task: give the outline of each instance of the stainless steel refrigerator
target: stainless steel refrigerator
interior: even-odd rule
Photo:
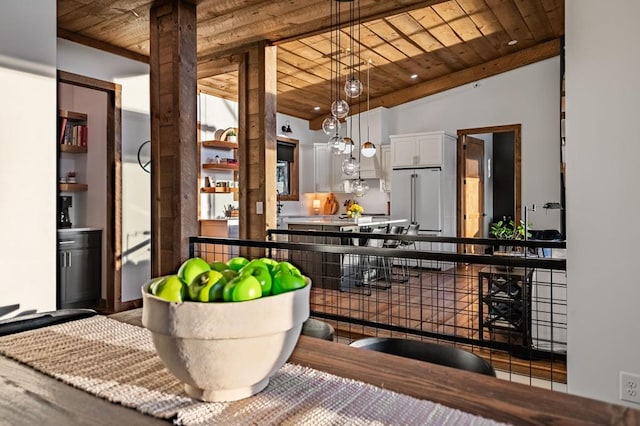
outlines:
[[[391,219],[407,219],[413,224],[418,224],[420,232],[437,235],[443,231],[442,214],[442,200],[441,187],[442,171],[440,167],[430,167],[426,168],[404,169],[393,169],[391,183]]]

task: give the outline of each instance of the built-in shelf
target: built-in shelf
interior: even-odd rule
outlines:
[[[238,188],[226,187],[205,187],[201,188],[201,193],[236,193],[238,192]]]
[[[87,147],[85,146],[72,145],[64,144],[60,144],[60,152],[73,153],[87,153]]]
[[[202,147],[213,148],[234,149],[238,149],[238,144],[233,142],[224,141],[216,140],[209,140],[205,141],[202,141]]]
[[[238,164],[210,163],[204,163],[202,167],[207,170],[238,170]]]
[[[70,111],[64,110],[59,110],[59,115],[60,117],[70,119],[70,120],[85,121],[87,120],[87,114]]]
[[[87,184],[75,183],[59,183],[59,188],[61,192],[79,192],[86,191],[88,190],[88,186]]]

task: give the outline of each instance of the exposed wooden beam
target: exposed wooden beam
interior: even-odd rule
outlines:
[[[370,100],[371,109],[378,107],[392,107],[438,93],[476,81],[559,55],[561,46],[560,39],[555,39],[482,64],[468,68],[400,90]],[[326,115],[322,115],[310,120],[309,125],[310,130],[320,130]]]
[[[151,273],[153,277],[174,273],[183,261],[188,258],[188,238],[198,234],[197,207],[198,198],[197,185],[198,172],[194,165],[198,163],[197,127],[196,40],[196,6],[181,0],[173,0],[158,3],[151,8],[150,19],[151,52],[150,75],[151,137],[151,161],[153,172],[151,176]]]
[[[57,36],[64,39],[87,46],[101,50],[137,61],[144,63],[149,64],[149,56],[144,55],[130,50],[119,47],[76,33],[65,30],[62,28],[58,27]]]

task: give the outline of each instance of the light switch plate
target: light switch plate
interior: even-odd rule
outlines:
[[[261,215],[264,213],[263,208],[263,202],[256,202],[256,214]]]

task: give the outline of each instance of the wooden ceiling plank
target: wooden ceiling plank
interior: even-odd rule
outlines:
[[[565,16],[564,7],[564,0],[541,0],[543,8],[552,28],[553,33],[557,36],[564,35],[564,20]]]
[[[548,40],[554,37],[553,31],[550,23],[546,16],[545,12],[541,3],[537,0],[516,0],[515,3],[516,6],[534,37],[536,41],[543,41]]]
[[[512,39],[518,40],[518,47],[526,47],[531,45],[535,42],[535,38],[527,26],[527,25],[519,11],[512,0],[485,0],[487,4],[510,37]]]
[[[381,97],[370,99],[371,108],[382,107],[388,108],[438,93],[485,78],[489,77],[559,55],[560,51],[560,39],[554,39],[500,58],[440,77],[433,80],[417,84],[402,90],[392,92]],[[310,129],[315,130],[320,128],[323,118],[319,116],[310,121]]]
[[[197,76],[198,80],[222,74],[228,74],[237,73],[241,57],[240,55],[231,55],[229,56],[217,59],[212,59],[204,61],[199,61],[197,67]]]
[[[502,55],[515,52],[518,49],[507,44],[511,39],[501,24],[494,15],[488,8],[484,0],[457,0],[458,5],[460,6],[474,23],[478,29],[498,53],[500,55]]]
[[[329,3],[325,0],[314,0],[311,4],[306,0],[289,0],[285,2],[272,2],[281,6],[280,12],[266,19],[264,15],[259,15],[259,19],[254,15],[246,16],[242,15],[243,19],[238,20],[238,24],[234,26],[229,23],[223,23],[225,30],[215,24],[215,29],[203,28],[202,31],[215,31],[215,33],[204,36],[199,40],[204,44],[209,47],[201,53],[206,54],[214,52],[222,46],[227,47],[241,45],[262,38],[274,42],[300,37],[327,30],[331,27],[331,17],[329,13]],[[361,22],[367,22],[391,14],[436,4],[447,0],[398,0],[390,1],[368,0],[361,0]],[[296,8],[299,4],[302,8]],[[247,26],[246,22],[251,22]]]
[[[67,0],[63,1],[57,1],[57,18],[58,20],[73,11],[78,9],[87,4],[91,0],[78,1],[80,0]]]
[[[436,55],[423,48],[422,44],[415,39],[428,37],[433,40],[425,31],[423,27],[412,18],[405,15],[396,16],[386,19],[387,23],[391,26],[409,43],[413,44],[421,53],[417,54],[422,58],[419,63],[431,74],[444,74],[452,71],[448,64]]]
[[[442,44],[444,48],[448,48],[449,53],[456,56],[458,60],[466,67],[474,65],[482,62],[482,58],[478,56],[476,52],[464,45],[463,41],[449,25],[431,8],[424,8],[410,13],[425,29],[429,33]]]
[[[481,58],[483,62],[496,58],[499,54],[492,44],[487,41],[482,33],[478,28],[475,23],[460,6],[456,1],[439,4],[432,7],[439,16],[446,22],[447,22],[454,32]]]

